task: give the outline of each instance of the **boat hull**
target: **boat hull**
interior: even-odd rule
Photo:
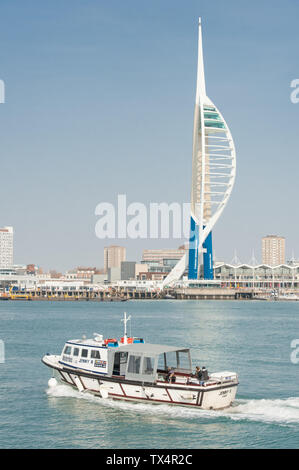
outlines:
[[[121,400],[136,402],[146,402],[154,404],[166,404],[193,407],[205,410],[218,409],[223,409],[231,406],[235,398],[238,384],[238,382],[216,384],[208,386],[202,386],[195,384],[190,384],[186,385],[177,383],[156,382],[156,383],[135,382],[126,380],[124,378],[115,376],[110,377],[67,367],[59,363],[57,356],[45,356],[42,360],[43,363],[54,370],[56,376],[62,383],[67,384],[77,389],[81,392],[88,392],[100,397]]]

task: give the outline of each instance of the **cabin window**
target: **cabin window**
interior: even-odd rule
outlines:
[[[88,349],[82,349],[81,353],[81,357],[86,358],[88,357]]]
[[[129,359],[128,370],[129,373],[139,374],[140,372],[140,370],[141,356],[130,355]]]
[[[148,375],[149,375],[153,374],[154,368],[154,358],[150,357],[144,357],[143,362],[143,368],[142,373]]]
[[[74,348],[73,355],[75,356],[79,356],[79,348]]]
[[[91,353],[91,358],[94,359],[101,359],[99,350],[92,350]]]
[[[127,352],[120,352],[120,364],[125,364],[127,362],[128,354]]]
[[[69,346],[66,346],[64,350],[64,354],[67,355],[71,355],[71,350],[73,349]]]

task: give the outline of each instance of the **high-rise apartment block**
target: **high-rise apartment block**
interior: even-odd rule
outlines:
[[[104,248],[104,270],[107,274],[109,268],[120,268],[121,266],[121,262],[126,260],[126,248],[124,247],[112,245]]]
[[[9,226],[2,228],[0,228],[0,268],[12,267],[13,263],[13,227]]]
[[[280,237],[276,235],[269,235],[262,238],[262,263],[271,266],[276,266],[285,263],[285,237]]]

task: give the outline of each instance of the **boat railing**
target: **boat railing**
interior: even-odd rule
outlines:
[[[203,381],[199,380],[195,377],[193,377],[190,373],[186,374],[184,373],[180,373],[175,370],[174,369],[175,379],[172,383],[188,385],[199,385],[208,387],[214,385],[221,384],[238,383],[238,375],[234,373],[233,375],[229,376],[225,375],[221,376],[213,376],[213,373],[209,376],[208,380]],[[167,382],[167,372],[161,370],[157,370],[156,381],[161,382]]]
[[[238,376],[239,375],[235,374],[231,376],[228,376],[214,377],[213,374],[212,374],[206,384],[213,385],[211,384],[218,383],[222,384],[227,383],[237,383],[238,381]]]

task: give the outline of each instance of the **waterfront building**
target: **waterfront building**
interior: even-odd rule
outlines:
[[[49,274],[51,279],[59,279],[64,277],[62,273],[58,272],[55,270],[50,270]]]
[[[65,274],[65,279],[70,280],[76,280],[77,278],[77,273],[75,269],[74,269],[67,271]],[[52,277],[56,277],[55,275]]]
[[[77,267],[76,274],[77,272],[77,279],[89,280],[90,281],[92,277],[96,272],[97,271],[96,267]]]
[[[138,279],[140,274],[140,273],[144,273],[148,272],[148,265],[145,263],[136,263],[135,268],[135,279]]]
[[[130,280],[135,279],[135,270],[136,262],[134,261],[122,261],[121,264],[121,280]]]
[[[148,271],[148,267],[147,264],[139,263],[134,262],[136,261],[124,261],[122,262],[121,263],[121,280],[131,280],[138,279],[140,273],[144,273]]]
[[[285,263],[285,238],[275,235],[269,235],[262,238],[262,263],[271,266],[276,266]]]
[[[97,273],[93,275],[92,275],[91,279],[91,283],[94,284],[104,284],[108,282],[108,274],[102,273]]]
[[[121,266],[121,262],[125,261],[126,259],[126,248],[121,246],[111,245],[112,246],[105,247],[104,250],[104,270],[107,274],[109,268],[120,268]]]
[[[158,288],[160,287],[160,283],[158,281],[146,280],[119,280],[115,285],[125,291],[130,292],[151,292],[156,293]]]
[[[113,282],[121,280],[121,267],[111,267],[109,268],[108,269],[108,282],[113,283]]]
[[[27,274],[29,274],[33,275],[37,274],[37,273],[39,269],[35,264],[27,264],[26,269]]]
[[[173,267],[186,253],[185,247],[181,247],[178,249],[148,249],[143,251],[142,262],[150,264],[152,263],[156,263],[163,266],[165,260],[171,260]]]
[[[12,275],[24,276],[27,272],[27,267],[24,265],[15,265],[8,267],[4,268],[0,268],[0,274],[5,275],[11,276]]]
[[[243,264],[237,265],[225,263],[219,263],[214,268],[214,279],[221,281],[221,287],[237,288],[268,289],[286,288],[287,289],[299,289],[299,266],[293,265],[281,264],[274,266],[263,264],[255,265]]]
[[[144,280],[142,281],[149,280],[158,281],[162,281],[166,278],[169,273],[169,271],[164,271],[160,269],[159,271],[153,271],[139,272],[138,276],[137,277],[138,280]]]
[[[14,266],[13,265],[13,227],[9,226],[7,226],[3,228],[0,228],[0,268],[5,268]]]
[[[90,282],[92,281],[94,275],[103,274],[103,270],[99,270],[95,267],[77,267],[76,269],[70,270],[65,273],[65,279],[70,280],[84,280]],[[62,277],[62,275],[56,276],[54,275],[55,278]]]
[[[148,269],[140,269],[139,274],[136,278],[143,280],[153,280],[160,281],[165,279],[171,272],[177,264],[186,254],[188,247],[183,245],[177,249],[160,249],[144,250],[141,265],[146,266]]]

